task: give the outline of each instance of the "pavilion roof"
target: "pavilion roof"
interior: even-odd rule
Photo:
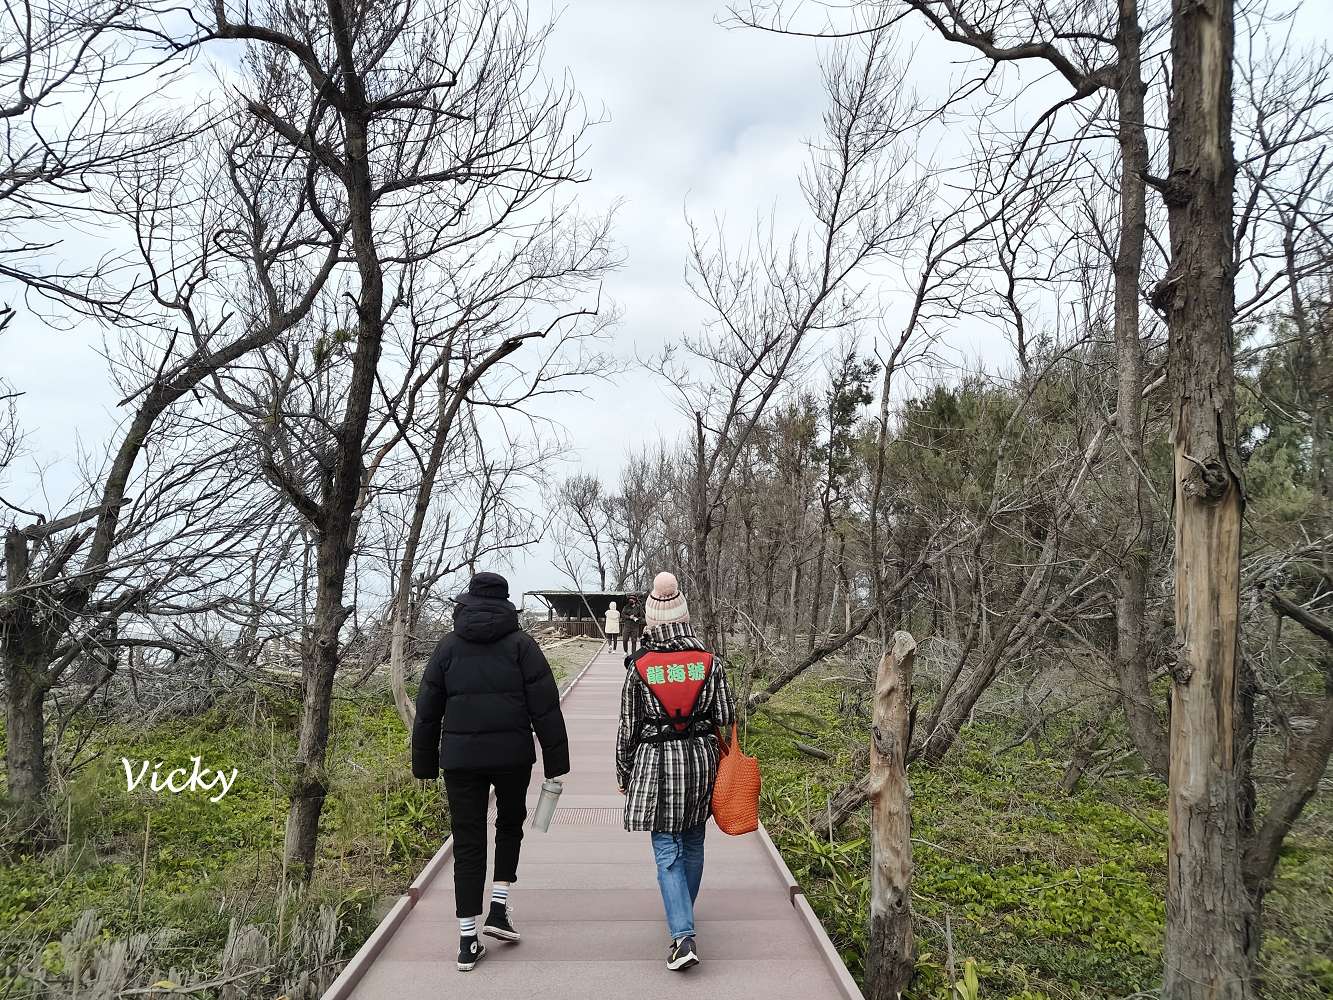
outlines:
[[[593,617],[603,617],[610,602],[617,602],[623,608],[627,598],[634,596],[642,598],[642,593],[635,591],[582,591],[565,588],[558,589],[534,590],[524,592],[525,597],[530,595],[539,598],[556,613],[570,617],[584,617],[590,612]]]

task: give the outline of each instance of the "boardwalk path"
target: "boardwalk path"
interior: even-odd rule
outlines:
[[[325,995],[324,1000],[404,1000],[447,998],[466,1000],[608,1000],[649,995],[671,996],[672,1000],[760,998],[767,1000],[862,1000],[855,986],[764,832],[731,838],[709,826],[705,875],[695,914],[702,965],[684,973],[668,972],[664,964],[668,939],[648,836],[624,832],[612,759],[623,668],[621,654],[599,653],[569,691],[563,705],[571,743],[571,771],[549,834],[527,830],[513,898],[515,919],[524,940],[512,945],[487,939],[489,954],[476,971],[464,974],[454,968],[458,938],[448,843]],[[530,809],[541,780],[538,766],[528,800]]]

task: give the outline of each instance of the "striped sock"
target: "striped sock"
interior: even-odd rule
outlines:
[[[464,937],[475,937],[477,934],[477,916],[470,916],[472,917],[459,918],[460,935]]]
[[[491,899],[492,906],[497,905],[503,907],[507,906],[510,884],[497,882],[493,884]]]

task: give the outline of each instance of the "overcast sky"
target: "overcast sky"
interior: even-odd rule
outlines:
[[[627,260],[605,289],[623,310],[623,321],[615,333],[615,350],[627,359],[656,352],[662,343],[697,328],[702,311],[685,290],[686,212],[707,224],[720,213],[737,236],[777,205],[788,215],[800,205],[797,177],[805,156],[803,141],[817,132],[825,100],[817,61],[822,43],[721,26],[722,6],[713,0],[570,0],[560,11],[546,66],[553,76],[568,68],[594,116],[606,121],[591,131],[587,164],[592,180],[580,191],[583,208],[596,213],[619,201],[615,237]],[[118,418],[95,328],[55,332],[27,316],[0,339],[0,373],[25,393],[20,412],[31,454],[4,485],[6,495],[48,506],[35,496],[38,468],[49,468],[51,484],[69,483],[66,472],[81,448],[98,454]],[[611,384],[592,384],[587,398],[559,400],[547,409],[566,429],[573,461],[568,472],[582,467],[613,482],[625,453],[642,442],[676,438],[685,424],[661,386],[632,362]],[[510,574],[514,592],[564,584],[544,544],[517,560]],[[941,87],[958,52],[929,41],[914,54],[914,85]],[[1329,0],[1309,0],[1301,34],[1328,37],[1316,10],[1328,11]],[[999,357],[1003,343],[981,331],[970,349]]]
[[[720,213],[744,229],[760,214],[799,198],[796,179],[804,154],[803,139],[816,131],[824,104],[815,43],[724,28],[715,22],[722,8],[711,0],[573,0],[559,10],[546,68],[555,77],[568,70],[585,99],[590,117],[604,121],[590,131],[586,166],[592,179],[578,192],[583,209],[596,214],[619,202],[615,236],[626,262],[605,288],[624,312],[612,348],[631,363],[611,383],[590,384],[587,398],[568,397],[547,404],[545,412],[563,425],[571,450],[570,472],[583,467],[614,479],[624,453],[641,439],[674,438],[681,421],[659,386],[630,360],[697,326],[700,310],[683,285],[687,210],[706,223]],[[0,340],[0,373],[25,393],[19,407],[29,454],[5,486],[6,496],[44,508],[64,497],[40,498],[37,471],[42,469],[53,495],[68,487],[79,449],[96,455],[103,449],[120,414],[108,383],[100,333],[89,324],[71,331],[54,331],[31,316],[22,316]],[[548,545],[517,559],[511,573],[514,592],[562,583]]]
[[[550,52],[552,66],[567,65],[594,113],[602,111],[608,120],[592,132],[588,164],[592,177],[582,199],[592,209],[620,200],[615,232],[627,262],[606,286],[624,313],[615,335],[617,352],[632,360],[611,385],[595,385],[586,398],[567,401],[560,406],[576,465],[614,482],[625,454],[645,441],[673,440],[685,425],[664,387],[632,359],[656,353],[662,343],[696,330],[704,312],[685,287],[686,212],[706,226],[719,214],[738,236],[762,213],[800,201],[797,177],[806,155],[804,140],[817,132],[825,103],[815,43],[719,26],[720,5],[709,0],[572,0],[560,15]],[[544,544],[514,563],[515,591],[569,584],[553,565],[551,548]]]

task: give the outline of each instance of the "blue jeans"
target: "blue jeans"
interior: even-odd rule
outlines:
[[[704,865],[704,843],[706,824],[702,824],[679,833],[652,833],[651,838],[657,866],[657,874],[671,937],[675,940],[694,935],[694,904],[699,891]]]

